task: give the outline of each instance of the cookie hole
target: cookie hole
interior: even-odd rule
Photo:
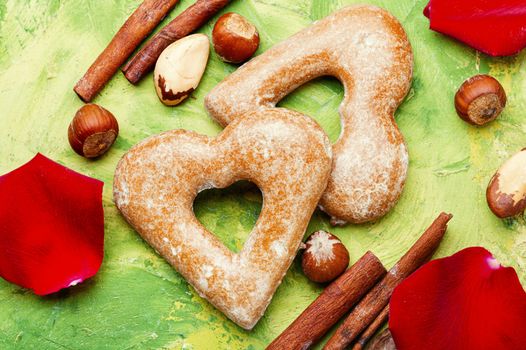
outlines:
[[[203,191],[199,193],[194,201],[193,208],[195,216],[199,221],[207,230],[215,235],[224,245],[234,253],[238,253],[242,248],[246,240],[253,228],[260,214],[262,206],[262,196],[261,192],[257,186],[251,182],[247,181],[239,181],[221,190],[216,188]]]
[[[333,145],[338,139],[341,132],[341,127],[340,116],[338,112],[339,108],[344,96],[344,90],[340,81],[333,77],[325,76],[313,80],[301,86],[292,92],[279,102],[277,106],[291,109],[300,112],[309,116],[316,120],[325,131]]]

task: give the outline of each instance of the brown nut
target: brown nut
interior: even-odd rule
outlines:
[[[325,231],[318,231],[309,236],[306,242],[306,247],[302,257],[302,267],[305,274],[311,281],[322,283],[328,282],[333,280],[342,274],[346,269],[349,263],[349,254],[347,250],[340,240],[335,236]]]
[[[212,37],[214,48],[216,52],[223,61],[233,63],[241,63],[247,61],[255,52],[259,45],[259,35],[256,27],[241,15],[234,13],[226,13],[220,17],[213,28]]]
[[[523,150],[514,155],[505,162],[498,170],[489,182],[486,194],[488,206],[494,214],[501,218],[505,218],[514,216],[523,212],[526,207],[526,149]]]
[[[102,155],[111,147],[118,135],[119,129],[118,122],[111,112],[96,104],[87,104],[80,108],[75,115],[68,128],[68,139],[71,146],[76,153],[87,158],[94,158]]]
[[[455,96],[455,108],[460,118],[469,123],[475,125],[483,125],[492,121],[498,117],[504,108],[507,100],[505,91],[500,83],[494,78],[488,75],[476,75],[466,80],[460,87]]]
[[[154,71],[154,83],[158,97],[164,105],[173,106],[179,104],[189,96],[197,87],[200,82],[206,67],[209,55],[209,40],[207,36],[203,34],[194,34],[185,37],[171,44],[162,52],[157,61]]]

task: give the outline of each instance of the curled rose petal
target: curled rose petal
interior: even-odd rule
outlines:
[[[0,276],[9,281],[23,287],[32,289],[37,295],[46,295],[79,283],[97,273],[103,259],[104,227],[104,219],[102,203],[103,182],[80,174],[58,164],[38,153],[32,160],[14,171],[0,177]]]
[[[424,15],[430,19],[430,29],[453,37],[482,52],[492,56],[509,56],[517,53],[526,46],[526,2],[521,0],[430,0],[424,11]]]
[[[526,344],[526,294],[521,285],[514,269],[510,267],[503,267],[485,248],[473,247],[462,250],[450,257],[431,261],[422,267],[409,277],[396,288],[391,298],[389,327],[398,350],[417,349],[436,350],[440,349],[459,350],[501,349],[512,350],[524,349]]]

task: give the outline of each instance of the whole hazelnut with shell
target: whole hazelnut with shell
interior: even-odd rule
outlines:
[[[94,158],[102,155],[112,146],[118,135],[119,131],[118,122],[112,113],[100,106],[95,104],[86,104],[77,111],[68,128],[68,139],[71,146],[76,153],[87,158]]]
[[[256,27],[241,15],[234,13],[226,13],[220,17],[213,28],[212,37],[214,49],[218,55],[223,61],[231,63],[241,63],[247,61],[256,51],[259,45],[259,35]]]
[[[489,123],[498,117],[504,108],[507,101],[506,94],[501,84],[494,78],[488,75],[476,75],[466,80],[460,87],[455,96],[455,107],[458,115],[465,121],[471,124],[480,126]]]
[[[311,281],[322,283],[329,282],[335,279],[345,271],[349,263],[349,255],[348,251],[339,239],[331,233],[321,230],[311,234],[305,243],[305,250],[302,256],[302,267],[305,274]]]

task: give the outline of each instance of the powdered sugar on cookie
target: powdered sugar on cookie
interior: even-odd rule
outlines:
[[[330,75],[339,79],[346,90],[340,109],[342,128],[341,135],[333,147],[334,162],[332,174],[326,191],[319,206],[333,217],[333,222],[365,222],[379,218],[389,211],[399,198],[406,178],[408,163],[408,155],[403,138],[394,121],[393,114],[408,91],[411,83],[413,58],[410,44],[399,22],[388,12],[377,7],[364,5],[345,8],[319,21],[256,57],[229,76],[209,93],[205,100],[205,104],[211,116],[225,126],[248,111],[275,106],[281,99],[301,85],[319,76]]]
[[[133,147],[120,161],[115,174],[114,185],[115,203],[126,219],[154,249],[179,271],[196,290],[230,318],[244,328],[251,329],[263,314],[277,288],[293,260],[313,211],[327,183],[331,166],[331,149],[329,141],[321,128],[306,116],[288,110],[274,108],[251,113],[234,122],[215,138],[209,138],[189,131],[175,130],[152,137]],[[263,205],[260,217],[240,252],[235,255],[197,221],[192,209],[193,201],[198,192],[210,186],[224,188],[239,180],[250,180],[259,187],[263,195]]]

